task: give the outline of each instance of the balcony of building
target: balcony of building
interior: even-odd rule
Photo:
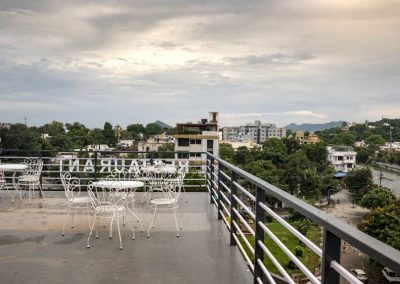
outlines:
[[[21,163],[25,157],[40,156],[44,163],[41,180],[46,196],[45,202],[40,198],[33,199],[30,205],[24,197],[12,203],[6,191],[0,191],[0,279],[6,283],[202,283],[307,283],[361,283],[349,270],[343,259],[343,244],[354,247],[361,253],[367,255],[382,265],[400,273],[400,252],[365,234],[353,227],[219,158],[207,152],[207,174],[200,172],[190,176],[185,182],[186,189],[201,188],[202,192],[188,192],[182,195],[178,211],[178,220],[184,226],[178,239],[175,234],[173,216],[161,213],[150,238],[139,232],[133,241],[126,226],[122,228],[123,250],[119,250],[118,240],[108,238],[109,225],[100,230],[100,237],[91,241],[90,249],[85,248],[88,231],[88,216],[84,213],[77,214],[74,227],[66,230],[65,236],[60,236],[65,213],[66,203],[59,180],[60,172],[68,171],[80,178],[84,185],[86,181],[103,179],[113,168],[129,167],[146,163],[153,163],[157,160],[186,167],[193,173],[188,162],[174,158],[174,153],[158,153],[157,157],[144,153],[128,153],[130,157],[112,158],[103,157],[99,151],[90,157],[81,154],[58,157],[56,153],[44,152],[39,153],[3,151],[0,156],[1,163]],[[296,229],[266,201],[272,196],[314,222],[321,230],[321,239],[317,241],[309,239]],[[286,240],[274,234],[265,220],[268,216],[291,234],[318,259],[315,267],[308,266],[286,244]],[[137,211],[146,227],[150,223],[152,211],[140,204],[141,192],[137,192]],[[280,255],[286,255],[296,268],[296,275],[288,271],[287,264],[278,261]],[[272,241],[279,251],[271,250]],[[267,260],[274,265],[266,265]]]

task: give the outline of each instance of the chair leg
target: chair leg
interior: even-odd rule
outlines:
[[[135,234],[134,229],[131,224],[129,220],[129,218],[127,218],[127,221],[128,225],[132,231],[132,240],[135,240]]]
[[[93,224],[91,227],[89,223],[90,228],[89,237],[88,235],[87,244],[87,248],[90,248],[90,238],[93,232],[94,227],[96,223],[97,216],[95,212],[94,217]]]
[[[148,239],[150,236],[150,230],[154,222],[156,216],[157,206],[155,205],[154,209],[154,213],[152,219],[152,220],[149,226],[147,235]]]
[[[111,240],[112,236],[112,230],[114,218],[114,214],[111,219],[110,226],[110,232],[109,237]]]
[[[74,228],[74,224],[73,221],[74,223],[75,210],[77,209],[73,208],[72,209],[71,224],[71,228]]]
[[[69,214],[71,206],[69,205],[68,204],[66,217],[62,228],[62,236],[66,235],[65,234],[65,227],[68,221]],[[90,227],[90,221],[89,223],[89,229]]]
[[[43,199],[44,202],[45,200],[45,196],[42,189],[42,186],[39,182],[38,186],[40,190],[41,196]]]
[[[117,224],[117,228],[120,244],[120,250],[122,250],[122,242],[120,228],[119,221],[119,217],[117,214],[116,220]]]
[[[178,224],[176,213],[176,209],[175,206],[173,210],[174,212],[174,216],[175,222],[177,229],[177,237],[181,236],[180,235],[180,228]]]

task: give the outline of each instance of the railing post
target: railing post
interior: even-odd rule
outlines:
[[[214,192],[214,182],[213,184],[214,178],[214,159],[212,156],[210,159],[210,203],[214,203],[214,199],[211,197],[214,197],[215,199]]]
[[[222,195],[221,190],[222,192],[221,178],[222,180],[221,175],[222,177],[221,170],[222,170],[221,167],[222,167],[221,163],[218,163],[218,167],[217,172],[218,170],[217,191],[218,197],[217,201],[218,219],[221,220],[222,220],[222,213],[221,215],[222,207],[221,203],[222,201]]]
[[[341,243],[341,239],[326,229],[324,227],[323,240],[323,244],[322,267],[321,271],[322,281],[321,283],[327,283],[338,284],[340,280],[340,276],[331,266],[331,261],[335,261],[340,263]]]
[[[265,191],[261,188],[257,186],[256,189],[256,197],[255,216],[256,214],[255,223],[255,245],[254,250],[255,248],[254,261],[254,283],[256,284],[258,283],[257,278],[263,279],[264,274],[259,264],[258,263],[257,258],[263,262],[264,258],[264,254],[263,250],[258,243],[258,241],[264,242],[264,237],[265,233],[259,224],[259,222],[264,223],[265,221],[265,212],[263,208],[258,204],[262,203],[265,204]]]
[[[94,153],[95,154],[94,161],[94,180],[97,181],[97,164],[98,154],[96,150]]]
[[[236,233],[236,228],[232,221],[237,221],[237,217],[233,209],[237,209],[237,201],[232,197],[237,195],[237,188],[235,184],[233,183],[237,182],[237,175],[233,170],[231,173],[231,188],[230,203],[231,201],[230,214],[231,218],[230,219],[230,229],[231,227],[230,234],[230,245],[232,246],[236,245],[236,241],[234,237]]]

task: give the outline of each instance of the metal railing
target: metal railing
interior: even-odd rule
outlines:
[[[160,161],[164,163],[187,167],[187,172],[184,183],[184,189],[205,190],[205,177],[204,172],[206,166],[190,164],[188,159],[175,159],[176,152],[149,152],[127,151],[120,150],[116,151],[61,151],[41,150],[35,151],[31,150],[27,151],[21,150],[8,150],[0,149],[0,163],[21,163],[28,158],[41,158],[43,162],[43,168],[40,179],[43,190],[63,190],[60,178],[60,173],[67,171],[80,179],[83,190],[90,180],[96,180],[104,178],[111,173],[112,170],[125,168],[129,170],[135,167],[139,167],[144,164],[152,164]]]
[[[230,244],[238,247],[254,276],[254,283],[296,283],[265,243],[265,235],[279,247],[311,283],[325,283],[334,284],[339,283],[341,277],[352,283],[362,283],[341,264],[341,245],[343,241],[355,247],[383,265],[400,274],[400,252],[397,250],[320,210],[249,173],[207,152],[207,188],[210,194],[210,202],[216,205],[219,219],[223,220],[230,232]],[[267,195],[275,198],[317,224],[323,231],[323,240],[321,248],[301,233],[283,218],[273,211],[266,202]],[[320,258],[320,272],[322,280],[318,279],[302,261],[274,234],[265,221],[267,214],[293,235]],[[263,262],[266,256],[279,272],[280,276],[269,271]],[[254,223],[253,227],[249,224],[244,215]],[[245,234],[255,241],[253,245]],[[253,187],[253,191],[245,188],[249,186]]]

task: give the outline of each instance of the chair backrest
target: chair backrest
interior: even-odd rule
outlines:
[[[42,170],[43,166],[43,162],[41,158],[26,158],[23,163],[27,165],[27,170],[26,168],[23,172],[23,175],[26,175],[40,177]]]
[[[100,187],[94,186],[91,180],[88,184],[87,189],[88,193],[91,198],[91,202],[93,207],[95,208],[99,206],[108,205],[114,206],[116,207],[122,205],[123,201],[126,199],[126,195],[127,191],[125,189],[121,189],[121,184],[120,186],[119,181],[115,181],[111,186],[104,187]]]
[[[170,198],[174,199],[175,202],[177,202],[181,193],[181,191],[184,185],[184,180],[186,172],[184,167],[179,167],[175,174],[171,176],[170,180],[168,181],[169,195]]]
[[[127,181],[132,180],[132,174],[128,169],[122,168],[124,169],[113,169],[110,174],[106,178],[107,181]]]
[[[60,173],[60,176],[61,180],[64,190],[66,196],[69,201],[72,201],[74,198],[79,196],[80,192],[80,180],[76,177],[72,177],[70,173],[68,172],[64,172],[66,173]]]

